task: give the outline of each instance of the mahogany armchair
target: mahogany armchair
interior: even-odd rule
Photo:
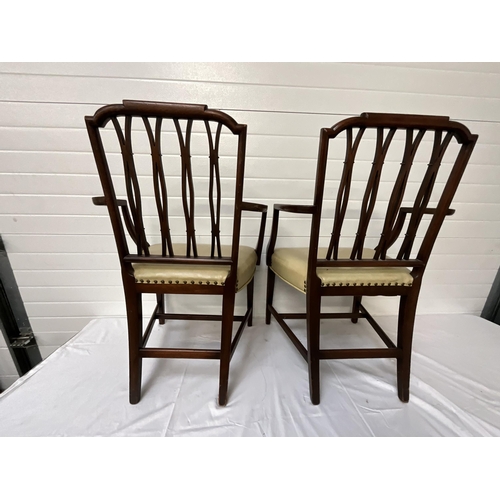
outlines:
[[[477,139],[464,125],[439,116],[364,113],[360,116],[346,119],[332,127],[321,129],[313,205],[306,206],[278,204],[274,205],[272,229],[267,255],[268,273],[266,323],[275,318],[308,364],[311,403],[320,404],[319,362],[323,359],[372,358],[395,358],[397,362],[397,382],[399,399],[404,402],[409,401],[410,367],[414,321],[423,276],[435,242],[445,217],[454,213],[450,206]],[[355,324],[360,317],[366,319],[387,347],[355,349],[320,349],[320,319],[349,318]],[[276,248],[280,212],[311,215],[309,248]],[[396,344],[382,329],[361,302],[363,296],[400,296]],[[306,313],[280,313],[272,306],[276,276],[304,294],[306,299]],[[349,296],[353,298],[352,310],[346,313],[321,311],[322,299],[331,296]],[[285,319],[306,319],[307,347],[303,344],[286,323]],[[332,182],[339,185],[336,200],[329,207],[324,200],[325,185],[330,189]],[[333,181],[326,179],[327,170],[337,176]],[[325,236],[319,229],[326,226],[331,235]],[[390,148],[395,150],[388,162]],[[322,239],[329,243],[324,246],[319,245]],[[335,168],[334,164],[343,162],[343,166]],[[431,216],[424,225],[425,216]]]
[[[141,398],[142,358],[199,358],[220,360],[219,405],[226,405],[227,398],[229,363],[246,324],[252,325],[254,274],[261,257],[267,206],[243,201],[245,152],[247,127],[226,114],[203,105],[134,101],[125,101],[121,104],[104,106],[85,120],[104,195],[93,199],[94,204],[107,206],[119,256],[127,310],[129,353],[129,376],[130,404],[137,404]],[[205,320],[222,321],[220,349],[187,349],[146,347],[156,319],[161,325],[167,320]],[[165,311],[165,294],[205,294],[222,296],[222,314],[178,314]],[[256,248],[240,245],[242,211],[261,213]],[[155,294],[157,304],[143,334],[142,294]],[[244,316],[234,316],[235,294],[247,287],[247,309]],[[232,339],[233,320],[242,323]],[[226,142],[231,142],[233,149],[223,149]],[[180,161],[175,158],[180,152]]]

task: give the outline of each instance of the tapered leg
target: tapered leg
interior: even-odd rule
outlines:
[[[247,325],[251,327],[253,322],[253,309],[254,287],[254,278],[252,278],[252,280],[248,283],[247,288],[247,310],[250,309],[252,310],[249,317]]]
[[[126,297],[128,327],[129,349],[129,398],[130,404],[136,404],[140,401],[141,393],[142,359],[139,352],[142,335],[142,297],[140,293],[130,292]]]
[[[353,299],[352,313],[359,313],[359,307],[361,303],[362,297],[363,296],[354,296]],[[358,321],[358,317],[355,317],[351,318],[352,323],[357,323]]]
[[[157,294],[157,303],[159,307],[158,308],[158,312],[163,314],[165,313],[164,300],[164,294]],[[164,318],[160,318],[159,320],[159,324],[161,325],[165,324],[165,320]]]
[[[271,319],[271,313],[268,306],[272,306],[274,293],[275,275],[274,273],[268,266],[267,285],[266,310],[266,324],[270,325]]]
[[[412,343],[415,315],[418,296],[418,291],[411,293],[406,296],[401,296],[400,301],[398,324],[398,333],[397,346],[402,349],[402,356],[397,361],[397,375],[398,393],[399,399],[403,402],[409,402],[410,372]]]
[[[307,336],[308,366],[309,372],[310,394],[312,404],[316,405],[320,403],[320,375],[319,371],[320,329],[321,296],[316,286],[312,290],[308,290],[306,295],[307,321]]]
[[[226,284],[223,296],[222,318],[221,339],[220,377],[219,384],[219,406],[225,406],[227,401],[227,396],[229,369],[230,360],[233,322],[235,295],[234,288],[230,287]]]

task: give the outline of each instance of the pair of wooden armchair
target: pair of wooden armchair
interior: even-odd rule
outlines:
[[[268,272],[266,310],[266,324],[273,315],[308,364],[312,404],[320,403],[319,360],[324,359],[369,358],[396,358],[398,393],[401,401],[408,402],[413,326],[422,278],[443,219],[454,212],[449,208],[477,139],[464,125],[439,116],[364,113],[344,120],[331,128],[321,129],[313,204],[309,205],[275,204],[267,256]],[[130,404],[140,402],[143,357],[220,359],[219,405],[226,405],[230,360],[246,325],[252,326],[255,267],[260,263],[267,212],[265,205],[243,201],[246,138],[247,128],[226,114],[202,105],[128,101],[99,109],[94,116],[85,119],[104,194],[92,201],[108,208],[120,260],[127,311],[129,348]],[[146,347],[155,322],[180,319],[221,321],[221,349],[183,349]],[[348,349],[320,349],[320,320],[332,318],[367,319],[385,344],[384,348]],[[165,294],[197,294],[222,295],[222,314],[177,314],[165,311]],[[362,296],[400,296],[397,342],[393,342],[362,305]],[[309,244],[302,248],[275,248],[280,216],[282,212],[311,216]],[[272,306],[276,276],[306,295],[306,313],[280,313]],[[321,312],[321,303],[324,296],[352,296],[352,310],[346,313]],[[255,246],[241,245],[242,212],[258,212],[262,217],[250,219],[257,239]],[[156,306],[146,329],[143,333],[142,294],[156,294]],[[301,318],[307,322],[307,347],[299,340],[284,320]],[[235,293],[247,287],[247,310],[244,316],[234,316]],[[331,184],[339,184],[334,205],[324,200],[325,185],[330,192]],[[428,160],[416,159],[420,147]],[[233,321],[241,322],[233,339]],[[321,229],[330,221],[331,236]],[[390,145],[399,159],[389,158]],[[375,210],[378,194],[383,208]],[[378,234],[375,238],[368,231],[372,226]],[[335,168],[331,163],[343,162],[342,168]],[[431,215],[426,228],[421,222]],[[397,242],[398,251],[388,253]]]

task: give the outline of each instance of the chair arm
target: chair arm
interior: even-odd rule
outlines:
[[[261,212],[267,212],[268,208],[268,206],[263,204],[247,202],[242,202],[241,205],[241,209],[246,211]]]
[[[259,204],[258,203],[242,202],[241,207],[242,210],[254,212],[258,212],[262,213],[261,221],[257,243],[255,250],[257,257],[257,265],[261,264],[260,263],[263,245],[264,235],[268,209],[267,205]]]
[[[276,214],[276,211],[281,211],[293,213],[311,214],[315,213],[316,209],[315,205],[302,205],[280,204],[274,204],[274,209]]]
[[[97,197],[93,197],[92,200],[93,204],[97,206],[106,206],[106,200],[104,196],[101,196]],[[123,207],[127,207],[127,201],[125,200],[117,200],[117,205]]]
[[[271,266],[272,260],[272,256],[274,252],[278,232],[279,216],[279,212],[282,211],[291,213],[310,214],[314,214],[316,211],[316,206],[312,205],[301,205],[279,204],[274,205],[272,226],[270,238],[267,250],[267,257],[266,262],[268,266]]]
[[[127,201],[125,200],[116,200],[117,206],[121,207],[123,218],[127,229],[132,240],[137,244],[137,237],[134,224],[130,215],[128,208]],[[107,206],[106,200],[104,196],[99,197],[93,197],[92,200],[93,204],[97,206]]]
[[[387,247],[388,248],[393,245],[399,236],[403,228],[407,214],[411,214],[414,210],[414,207],[400,207],[398,217],[394,226],[393,230],[388,238]],[[428,208],[423,211],[423,214],[427,214],[432,215],[436,213],[437,209],[433,208]],[[450,216],[455,213],[455,209],[449,209],[445,212],[445,216]]]
[[[400,213],[408,214],[413,212],[413,207],[401,207],[400,209]],[[438,209],[432,208],[428,208],[423,211],[423,214],[435,214],[437,210]],[[448,209],[445,213],[446,216],[450,216],[454,214],[456,210],[452,209]]]

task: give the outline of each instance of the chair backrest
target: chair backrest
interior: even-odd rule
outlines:
[[[206,105],[136,101],[123,101],[123,103],[101,107],[93,116],[85,119],[116,241],[121,260],[130,255],[125,227],[136,248],[137,256],[141,261],[154,260],[149,250],[153,238],[159,238],[162,258],[178,262],[188,261],[197,264],[209,264],[208,259],[221,258],[221,230],[232,249],[230,260],[236,267],[240,232],[246,137],[246,125],[239,124],[230,116],[217,110],[209,110]],[[200,238],[211,245],[209,255],[199,255],[198,246]],[[181,252],[175,242],[185,244]],[[222,142],[232,142],[227,147]]]
[[[317,253],[320,224],[325,222],[326,216],[323,204],[327,171],[333,170],[337,176],[338,190],[332,210],[333,220],[328,219],[331,233],[326,260],[339,260],[339,247],[346,247],[340,236],[347,236],[350,262],[362,260],[363,247],[367,246],[375,250],[374,255],[367,258],[376,261],[385,261],[388,252],[399,239],[399,243],[391,252],[391,258],[410,262],[412,251],[416,253],[416,258],[425,266],[445,216],[453,213],[450,206],[477,139],[463,124],[452,121],[447,117],[434,116],[372,113],[363,113],[358,117],[348,118],[332,127],[321,129],[314,203],[316,208],[313,216],[310,249],[310,264],[314,264],[314,257]],[[367,245],[368,226],[375,230],[375,237],[371,236],[371,244]],[[346,217],[349,205],[356,207],[356,216]],[[421,223],[426,214],[432,216],[425,229]],[[353,180],[355,173],[361,174],[362,182]],[[422,238],[418,251],[414,248],[416,240]]]

